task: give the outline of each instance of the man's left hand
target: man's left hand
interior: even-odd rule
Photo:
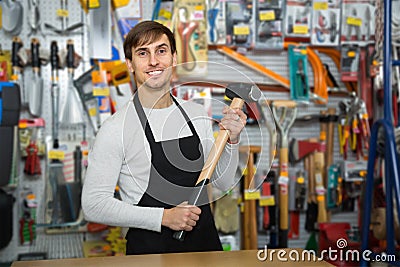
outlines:
[[[223,129],[228,130],[229,134],[229,142],[233,144],[239,142],[239,137],[242,130],[245,126],[246,125],[247,117],[244,112],[240,109],[232,109],[228,106],[225,106],[222,112],[224,116],[221,120],[220,124],[219,125],[220,129]]]

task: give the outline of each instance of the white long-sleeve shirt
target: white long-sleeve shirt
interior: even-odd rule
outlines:
[[[132,101],[129,101],[124,107],[104,122],[98,133],[94,144],[89,154],[89,161],[82,192],[82,208],[86,220],[115,226],[139,228],[156,231],[161,231],[161,224],[164,208],[142,207],[136,205],[146,191],[148,185],[151,165],[151,150]],[[177,106],[174,104],[164,109],[144,109],[156,141],[163,141],[187,136],[192,134],[189,128]],[[238,180],[235,174],[239,158],[238,145],[227,144],[218,163],[211,180],[214,186],[223,191],[231,189]],[[202,106],[192,102],[177,99],[189,117],[200,139],[203,149],[204,160],[206,160],[214,141],[211,120]],[[122,201],[114,198],[115,185],[119,186]]]

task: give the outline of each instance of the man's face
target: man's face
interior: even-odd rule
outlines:
[[[153,90],[168,89],[172,73],[172,66],[176,66],[176,53],[172,54],[170,44],[167,36],[163,34],[160,39],[152,43],[137,47],[132,47],[132,61],[126,58],[126,63],[130,71],[134,73],[135,78],[138,88],[145,83],[146,87]]]

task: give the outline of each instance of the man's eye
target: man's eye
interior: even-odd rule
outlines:
[[[139,55],[137,56],[143,57],[147,55],[147,52],[145,51],[141,51],[137,53]]]
[[[158,52],[160,54],[164,54],[168,51],[165,49],[159,49]]]

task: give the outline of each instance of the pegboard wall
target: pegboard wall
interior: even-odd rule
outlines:
[[[76,53],[82,57],[82,61],[75,71],[75,78],[80,76],[86,70],[90,64],[88,41],[90,37],[90,28],[88,14],[83,13],[78,0],[66,0],[69,17],[64,21],[57,16],[57,12],[61,7],[61,1],[47,0],[35,0],[39,4],[40,24],[40,31],[31,33],[31,28],[29,24],[29,0],[20,0],[24,7],[24,12],[22,30],[19,36],[22,40],[24,49],[30,49],[30,42],[33,37],[38,38],[40,42],[41,53],[49,53],[51,41],[57,41],[59,50],[65,49],[67,40],[73,39]],[[20,174],[18,186],[14,193],[16,200],[14,207],[14,217],[13,238],[9,246],[4,249],[0,250],[0,262],[9,262],[14,261],[19,253],[34,252],[46,252],[49,259],[82,257],[82,242],[87,237],[85,233],[46,234],[43,228],[37,228],[37,238],[31,246],[19,246],[18,219],[18,197],[21,191],[29,188],[36,195],[38,203],[38,223],[44,223],[44,202],[46,174],[36,177],[28,177],[23,174],[21,162]],[[287,52],[256,52],[249,52],[248,57],[273,70],[284,77],[288,77]],[[50,64],[42,65],[41,72],[44,83],[44,91],[42,103],[43,110],[42,115],[46,122],[45,135],[51,136],[51,69]],[[223,63],[238,69],[256,83],[273,84],[271,80],[243,66],[211,49],[209,53],[209,61]],[[295,123],[290,132],[290,138],[304,139],[315,136],[319,131],[319,123],[304,124]],[[261,140],[256,132],[252,130],[252,125],[247,127],[252,145],[263,145],[263,157],[260,161],[261,170],[269,168],[269,137]],[[337,107],[337,103],[344,98],[336,97],[331,97],[327,106],[320,106],[312,104],[299,108],[298,116],[319,113],[319,111],[328,107]],[[60,106],[62,106],[67,94],[67,69],[59,69],[60,95]],[[57,34],[44,24],[48,24],[58,29],[66,28],[77,23],[83,23],[83,27],[79,28],[71,33],[63,35]],[[153,7],[153,0],[141,0],[143,19],[151,19]],[[12,36],[0,30],[0,43],[3,50],[11,50]],[[266,99],[288,99],[290,93],[278,92],[264,92]],[[208,79],[213,80],[218,80],[226,75],[219,68],[208,70]],[[24,84],[29,88],[32,70],[27,65],[24,69]],[[338,78],[338,71],[330,59],[321,55],[322,61],[330,66],[334,76]],[[313,84],[313,74],[309,66],[309,83]],[[340,158],[338,150],[339,146],[335,145],[335,160]],[[217,113],[222,110],[222,106],[216,105],[212,108]],[[29,114],[24,110],[20,118],[29,118]],[[262,126],[261,131],[267,133],[268,129]],[[344,219],[351,221],[351,214]],[[235,77],[230,77],[230,82],[235,81]],[[298,243],[305,242],[305,236]],[[337,136],[335,132],[335,144],[337,144]],[[293,167],[302,168],[302,164]],[[44,170],[44,161],[41,166]]]

